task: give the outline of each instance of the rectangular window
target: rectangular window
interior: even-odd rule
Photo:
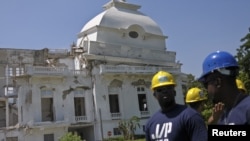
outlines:
[[[7,66],[5,70],[5,75],[8,76],[13,76],[13,68]]]
[[[13,76],[13,68],[9,68],[9,76]]]
[[[109,98],[110,112],[113,113],[120,113],[119,107],[119,103],[118,94],[109,94]]]
[[[44,141],[54,141],[54,134],[44,134]]]
[[[14,87],[5,87],[5,96],[9,96],[14,95]]]
[[[74,102],[75,106],[74,104],[75,108],[75,116],[85,116],[86,115],[85,106],[85,98],[83,97],[79,97],[81,98],[74,98]]]
[[[42,112],[42,121],[52,121],[54,120],[53,105],[53,98],[42,98],[41,101],[41,105],[42,103],[41,107],[42,109],[41,108]]]
[[[142,111],[148,111],[147,96],[146,98],[145,89],[144,87],[137,87],[138,102],[139,106],[139,110]]]
[[[17,66],[16,71],[16,76],[19,76],[24,74],[24,68],[18,68]]]
[[[21,68],[16,68],[16,76],[20,76],[20,72],[19,69]]]
[[[146,94],[138,94],[138,98],[139,108],[140,111],[148,111],[147,102],[146,98]]]
[[[137,92],[140,93],[145,92],[145,91],[144,87],[137,87]]]

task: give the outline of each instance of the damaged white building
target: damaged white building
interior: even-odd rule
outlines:
[[[104,5],[104,11],[85,24],[79,33],[75,44],[68,49],[49,49],[47,48],[39,50],[27,49],[15,49],[1,48],[0,51],[0,114],[0,141],[58,141],[62,136],[68,132],[76,132],[81,136],[82,140],[91,141],[101,141],[105,138],[111,137],[122,136],[118,129],[118,122],[121,120],[127,120],[134,116],[139,117],[141,128],[137,128],[135,134],[144,134],[143,128],[147,120],[153,113],[160,108],[150,89],[151,81],[152,76],[159,70],[164,70],[172,73],[176,80],[177,84],[176,90],[177,92],[176,99],[178,103],[184,103],[184,93],[186,75],[181,72],[181,64],[176,61],[176,52],[167,50],[166,43],[167,36],[164,36],[160,28],[155,21],[138,10],[141,6],[122,1],[117,1],[113,0]]]

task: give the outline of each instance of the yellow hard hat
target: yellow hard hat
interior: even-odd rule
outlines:
[[[196,87],[189,89],[186,95],[186,100],[185,98],[186,103],[199,102],[197,101],[207,100],[207,98],[201,89],[200,89]]]
[[[151,89],[153,90],[158,87],[164,86],[173,85],[175,86],[176,84],[173,77],[170,73],[164,71],[160,71],[158,72],[153,76],[151,84]]]
[[[246,94],[247,91],[245,87],[244,84],[241,80],[237,79],[236,78],[236,82],[238,89],[241,89],[245,91]]]

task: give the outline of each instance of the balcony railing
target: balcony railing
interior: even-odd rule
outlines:
[[[87,76],[87,72],[84,70],[70,70],[69,73],[73,75],[76,75]]]
[[[87,116],[75,116],[75,121],[78,122],[87,122]]]
[[[181,71],[177,68],[169,67],[162,67],[146,66],[134,66],[120,65],[116,66],[112,65],[100,65],[100,72],[101,74],[110,73],[132,73],[130,74],[144,73],[149,74],[154,73],[160,70],[164,70],[170,72],[177,72]]]
[[[121,113],[111,113],[111,118],[114,119],[120,119],[121,117]]]
[[[87,76],[87,71],[85,70],[71,70],[67,68],[63,67],[49,67],[35,66],[31,66],[26,68],[26,74],[31,75],[46,75],[61,76],[76,75]]]
[[[150,112],[148,111],[140,111],[141,113],[141,117],[146,117],[150,116]]]
[[[27,124],[28,126],[33,127],[41,127],[41,126],[45,127],[49,127],[62,126],[67,126],[68,125],[67,121],[63,120],[61,121],[45,121],[35,122],[31,121],[28,123]]]
[[[64,67],[42,67],[37,66],[33,67],[27,67],[27,74],[37,74],[46,75],[44,74],[49,75],[64,75],[67,71],[68,70]]]

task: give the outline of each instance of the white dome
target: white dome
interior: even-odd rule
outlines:
[[[93,27],[97,26],[101,26],[114,28],[121,29],[126,29],[130,26],[136,24],[141,26],[145,31],[145,32],[162,36],[163,34],[160,28],[156,23],[156,22],[149,17],[138,11],[136,10],[140,8],[140,6],[123,2],[117,1],[112,1],[105,5],[104,4],[105,11],[99,14],[88,22],[82,29],[81,32],[83,32]]]

